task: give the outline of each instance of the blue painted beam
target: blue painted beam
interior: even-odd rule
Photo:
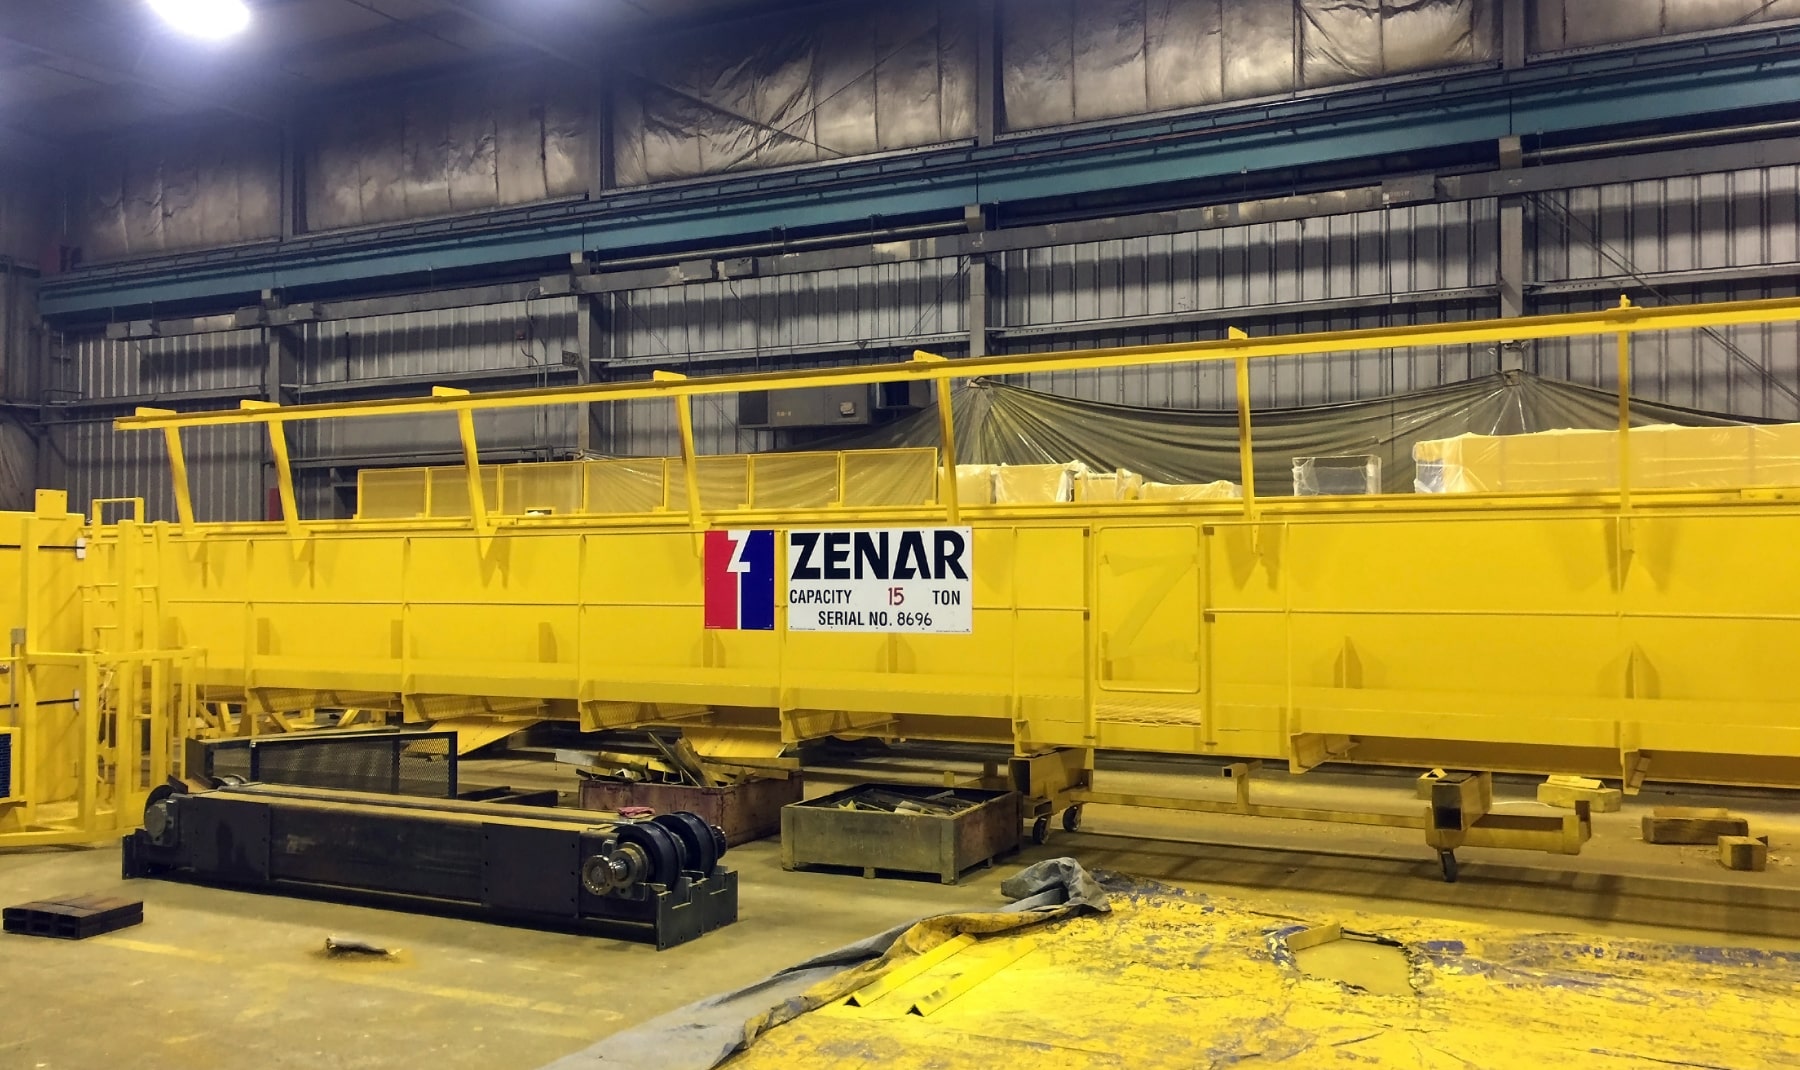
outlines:
[[[1617,124],[1732,113],[1747,108],[1800,103],[1800,30],[1790,28],[1707,41],[1555,60],[1516,71],[1476,69],[1259,105],[1007,139],[993,146],[955,148],[611,194],[600,202],[570,202],[462,219],[412,223],[354,235],[326,234],[285,242],[104,267],[43,280],[39,308],[48,317],[126,316],[163,306],[209,302],[221,308],[247,302],[263,289],[375,288],[402,276],[560,262],[575,251],[607,255],[734,241],[779,229],[862,228],[870,219],[953,214],[969,203],[1007,204],[1486,142],[1511,134],[1562,133]]]

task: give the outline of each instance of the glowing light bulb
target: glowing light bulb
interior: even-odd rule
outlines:
[[[241,0],[147,0],[149,7],[174,29],[186,35],[213,40],[228,38],[244,31],[251,21],[250,8]]]

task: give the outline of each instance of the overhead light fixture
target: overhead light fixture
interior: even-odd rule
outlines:
[[[251,12],[244,0],[147,0],[149,7],[174,29],[189,36],[214,40],[228,38],[244,31],[251,21]]]

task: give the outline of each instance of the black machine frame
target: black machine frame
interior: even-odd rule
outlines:
[[[124,838],[123,874],[128,878],[155,877],[236,888],[467,916],[497,922],[589,932],[672,947],[737,920],[737,876],[718,863],[726,850],[722,833],[691,814],[666,814],[641,822],[599,812],[262,784],[228,784],[209,791],[189,792],[170,786],[151,795],[143,828]]]

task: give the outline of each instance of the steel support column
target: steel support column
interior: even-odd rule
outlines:
[[[996,0],[977,0],[976,75],[976,135],[978,146],[992,146],[1001,121],[1001,92],[999,78],[999,38]]]
[[[577,315],[577,382],[585,386],[604,380],[599,368],[605,362],[604,341],[606,334],[601,317],[601,296],[578,296]],[[576,448],[583,456],[604,451],[601,446],[608,441],[606,406],[588,404],[581,407],[584,411],[578,416],[576,423]]]
[[[1525,234],[1524,219],[1525,197],[1516,195],[1498,197],[1498,235],[1497,248],[1500,315],[1503,320],[1527,315]],[[1498,153],[1502,171],[1517,171],[1522,161],[1520,138],[1515,137],[1500,138]],[[1500,347],[1500,371],[1523,370],[1526,364],[1526,352],[1521,343],[1507,342]]]
[[[967,319],[970,357],[985,357],[989,354],[990,272],[989,258],[983,254],[975,254],[970,257],[968,269],[967,296]]]
[[[263,330],[266,352],[262,392],[266,400],[280,406],[297,405],[300,400],[297,389],[300,377],[298,367],[299,342],[291,328],[270,327]],[[272,491],[282,491],[282,459],[279,455],[284,447],[290,451],[293,443],[284,424],[274,424],[271,429],[271,436],[279,435],[284,442],[277,444],[272,437],[264,446],[263,486],[265,497]],[[292,493],[291,483],[283,494],[283,507],[288,509]],[[299,518],[291,516],[282,518],[291,521]]]
[[[1504,69],[1511,70],[1523,67],[1527,61],[1529,21],[1527,0],[1502,0],[1500,9],[1502,62]]]

